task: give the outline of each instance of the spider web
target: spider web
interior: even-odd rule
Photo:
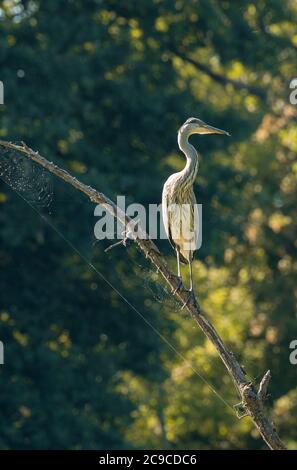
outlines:
[[[25,155],[15,150],[0,147],[0,178],[12,189],[38,210],[49,209],[53,202],[53,176],[45,169],[31,160]],[[177,301],[173,302],[168,288],[164,283],[160,283],[160,277],[147,261],[142,259],[141,253],[136,253],[131,244],[126,248],[120,246],[103,255],[111,260],[118,257],[120,250],[125,250],[125,256],[128,254],[131,263],[143,282],[143,286],[147,293],[160,303],[166,301],[178,306]],[[101,251],[112,243],[112,239],[106,242],[95,240],[90,241],[91,249],[88,257],[92,260],[96,259],[94,247],[101,245]],[[69,194],[69,200],[73,200],[73,195],[71,190],[64,184],[64,190],[65,194]],[[84,203],[79,198],[74,203]],[[116,240],[116,231],[114,235]]]
[[[147,297],[151,297],[156,301],[160,303],[170,303],[171,306],[178,307],[178,303],[170,294],[170,288],[162,281],[161,276],[148,260],[146,260],[138,247],[130,240],[124,247],[121,243],[111,249],[109,248],[114,244],[113,240],[103,241],[105,240],[95,240],[92,244],[93,249],[92,260],[96,261],[96,258],[101,250],[111,266],[121,256],[128,257],[130,266],[131,266],[135,274],[141,281],[141,286]],[[114,233],[114,240],[116,243],[116,230]]]
[[[52,177],[49,172],[20,153],[10,149],[0,148],[0,177],[5,183],[22,196],[31,204],[40,208],[49,208],[53,200],[53,186]]]

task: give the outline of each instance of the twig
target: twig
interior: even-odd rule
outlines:
[[[232,378],[241,399],[241,404],[234,406],[241,409],[243,414],[250,416],[262,437],[270,449],[277,450],[284,450],[286,448],[280,439],[273,424],[269,418],[264,408],[264,402],[270,377],[270,372],[265,374],[261,382],[258,394],[255,386],[252,382],[248,381],[242,368],[232,352],[229,351],[216,331],[206,317],[200,305],[197,301],[192,303],[188,302],[188,292],[183,286],[178,289],[178,278],[170,270],[164,258],[160,253],[157,247],[144,231],[136,233],[131,231],[130,236],[144,254],[157,269],[171,288],[176,293],[171,293],[176,299],[186,305],[187,310],[216,349],[229,374]],[[46,159],[30,148],[24,143],[18,145],[5,141],[0,141],[0,146],[20,152],[49,171],[89,197],[92,202],[100,204],[123,224],[124,228],[133,222],[127,215],[108,198],[104,194],[81,182],[66,171]]]
[[[105,253],[109,252],[111,250],[116,247],[121,245],[126,246],[126,239],[122,239],[124,240],[120,240],[120,241],[110,245],[104,250]]]
[[[263,377],[260,383],[257,396],[258,394],[259,399],[263,402],[266,400],[269,383],[271,379],[271,374],[270,370],[268,370]]]

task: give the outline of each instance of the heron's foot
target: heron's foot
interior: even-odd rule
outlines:
[[[176,288],[172,290],[172,294],[174,295],[181,289],[182,285],[182,278],[179,276],[177,276],[178,283]]]
[[[197,304],[194,292],[194,290],[193,289],[188,291],[188,297],[186,301],[181,308],[181,310],[182,310],[189,305],[191,305],[196,306]]]

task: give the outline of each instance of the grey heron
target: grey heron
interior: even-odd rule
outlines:
[[[198,211],[193,186],[198,169],[198,154],[194,146],[189,143],[188,139],[193,134],[221,134],[230,135],[228,132],[211,126],[196,118],[190,118],[178,129],[178,144],[180,149],[184,154],[186,158],[186,165],[182,171],[172,174],[164,184],[162,196],[162,211],[164,227],[168,238],[173,248],[176,252],[177,262],[177,266],[178,286],[176,290],[180,288],[182,284],[181,268],[180,264],[181,262],[189,265],[190,281],[189,298],[195,299],[193,289],[192,262],[195,249],[196,251],[199,234],[199,222]]]

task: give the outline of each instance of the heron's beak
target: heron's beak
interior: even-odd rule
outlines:
[[[211,126],[206,124],[203,124],[205,125],[199,127],[195,133],[202,134],[223,134],[229,136],[230,136],[230,133],[226,131]]]

